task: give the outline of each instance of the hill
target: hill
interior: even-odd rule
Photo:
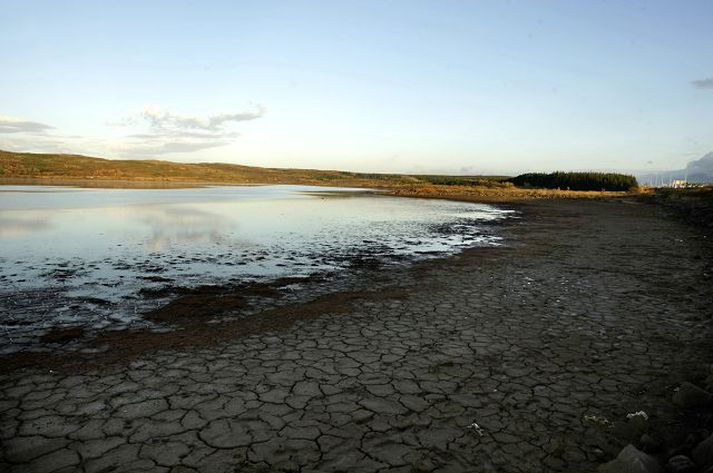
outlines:
[[[639,181],[646,184],[657,185],[666,185],[675,180],[685,180],[690,183],[701,184],[709,184],[713,183],[713,152],[709,152],[699,159],[689,162],[685,168],[683,169],[643,174],[639,176]]]
[[[221,163],[183,163],[155,160],[114,160],[78,155],[54,154],[18,153],[4,151],[0,151],[0,178],[33,178],[97,180],[130,180],[153,181],[235,183],[272,183],[313,184],[325,181],[336,181],[360,179],[356,174],[337,171],[322,171],[312,170],[263,168]]]
[[[416,184],[434,184],[467,185],[495,184],[507,178],[499,176],[445,176],[362,173],[328,170],[265,168],[223,163],[183,163],[155,160],[113,160],[79,155],[57,154],[19,153],[0,150],[0,179],[32,179],[112,180],[207,183],[292,184],[327,185],[365,187],[389,187]]]
[[[79,155],[23,153],[0,151],[0,184],[79,184],[85,187],[172,187],[192,184],[295,184],[383,189],[386,194],[410,197],[421,197],[484,202],[503,202],[547,198],[597,198],[626,195],[624,191],[614,192],[575,190],[566,188],[537,188],[532,186],[516,187],[512,182],[516,179],[505,176],[457,176],[363,173],[329,170],[265,168],[221,163],[182,163],[154,160],[111,160]]]

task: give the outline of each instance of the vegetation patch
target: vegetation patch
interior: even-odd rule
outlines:
[[[512,178],[504,176],[467,175],[463,176],[366,173],[328,170],[264,168],[222,163],[180,163],[152,160],[112,160],[76,155],[17,153],[0,150],[0,168],[5,172],[0,177],[3,183],[22,184],[37,179],[42,183],[79,184],[89,187],[169,187],[182,183],[196,184],[295,184],[342,187],[357,187],[375,189],[390,195],[458,200],[480,202],[504,202],[548,198],[604,198],[623,195],[636,186],[636,178],[619,174],[581,173],[526,174]]]
[[[635,176],[616,173],[582,172],[555,172],[553,173],[526,173],[510,179],[510,182],[519,187],[528,187],[554,189],[561,189],[591,191],[629,191],[639,186]]]
[[[508,177],[504,176],[459,176],[437,175],[419,175],[414,177],[420,181],[435,185],[462,186],[502,186],[504,182],[508,180]]]

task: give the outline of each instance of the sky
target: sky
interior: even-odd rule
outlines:
[[[416,1],[108,1],[0,1],[0,150],[75,153],[117,159],[159,159],[187,162],[226,162],[260,166],[337,169],[380,172],[478,174],[562,170],[650,171],[679,168],[713,149],[713,3],[709,0]]]

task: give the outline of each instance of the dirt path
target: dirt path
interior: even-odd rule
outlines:
[[[54,471],[447,471],[492,472],[591,471],[641,434],[626,419],[626,413],[646,410],[651,430],[673,436],[683,427],[669,400],[678,382],[697,379],[713,357],[710,326],[713,285],[710,244],[694,229],[662,216],[656,208],[634,202],[531,202],[520,207],[524,217],[504,227],[509,248],[474,250],[456,258],[424,264],[408,271],[374,274],[374,295],[353,296],[332,313],[324,301],[311,312],[299,307],[294,322],[229,340],[207,338],[198,346],[145,354],[129,362],[50,372],[39,367],[7,373],[0,376],[0,438],[2,442],[1,471]]]

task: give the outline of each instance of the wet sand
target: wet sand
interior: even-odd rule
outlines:
[[[506,221],[502,228],[508,247],[470,250],[457,257],[425,262],[407,269],[365,271],[356,286],[303,303],[269,306],[249,318],[211,325],[193,323],[171,333],[114,334],[107,352],[94,355],[8,357],[3,359],[0,430],[2,471],[476,471],[491,472],[592,471],[646,431],[673,446],[699,422],[675,409],[670,398],[681,381],[700,382],[713,358],[711,327],[713,288],[713,250],[706,234],[666,216],[660,208],[630,201],[534,201],[516,205],[523,218]],[[642,410],[650,417],[644,426],[628,421],[625,415]]]

